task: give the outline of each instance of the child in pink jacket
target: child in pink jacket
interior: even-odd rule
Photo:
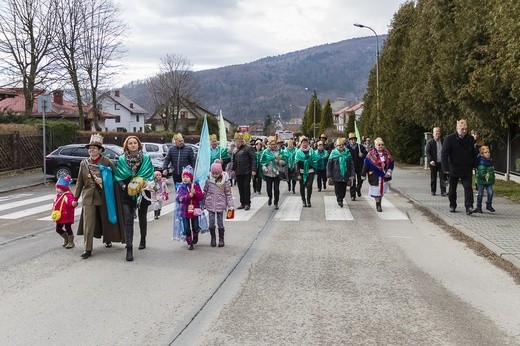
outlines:
[[[182,173],[182,182],[177,189],[176,199],[180,207],[180,215],[184,229],[189,250],[193,250],[193,245],[198,243],[199,225],[198,218],[202,213],[200,203],[204,198],[203,193],[198,183],[192,183],[193,179],[193,168],[189,164],[186,168],[185,166]]]
[[[56,231],[64,240],[63,247],[69,249],[74,247],[74,237],[72,229],[72,225],[74,222],[74,207],[71,205],[74,201],[74,196],[70,190],[71,177],[69,175],[65,176],[61,176],[58,180],[55,186],[57,195],[55,196],[52,211],[60,211],[61,217],[56,221]],[[65,231],[62,229],[65,228]]]

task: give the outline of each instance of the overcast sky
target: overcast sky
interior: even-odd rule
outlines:
[[[145,0],[115,0],[120,1],[124,19],[129,27],[128,36],[125,40],[127,51],[125,62],[127,69],[117,82],[126,83],[133,80],[147,78],[157,73],[161,58],[168,54],[181,55],[191,61],[194,70],[201,70],[251,62],[268,56],[274,56],[319,45],[341,41],[346,39],[374,35],[369,29],[354,27],[353,23],[360,23],[371,27],[380,35],[386,34],[395,12],[405,0]]]

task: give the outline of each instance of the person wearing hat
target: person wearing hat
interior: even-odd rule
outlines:
[[[176,144],[169,148],[168,152],[163,162],[163,175],[167,176],[169,167],[171,168],[174,185],[183,181],[181,175],[183,167],[190,166],[194,167],[196,163],[196,158],[193,149],[190,147],[185,145],[183,136],[179,132],[173,136],[172,141]]]
[[[115,180],[121,188],[121,195],[127,253],[126,258],[127,261],[133,261],[134,215],[137,209],[141,239],[140,237],[139,251],[146,248],[147,223],[147,214],[148,208],[151,203],[151,195],[150,191],[133,191],[132,186],[132,181],[136,181],[139,177],[144,183],[153,181],[154,177],[154,167],[148,154],[143,152],[142,144],[138,137],[134,136],[128,136],[123,143],[124,154],[119,156],[115,176]],[[139,188],[144,188],[142,183]],[[146,198],[143,198],[143,192]]]
[[[321,191],[322,189],[326,189],[327,181],[327,163],[329,156],[329,151],[325,150],[324,147],[325,143],[322,140],[318,141],[318,146],[316,152],[318,156],[318,160],[316,169],[317,181],[318,191]]]
[[[261,169],[260,174],[266,182],[266,188],[268,196],[268,205],[271,206],[273,199],[273,189],[274,191],[274,209],[278,210],[279,197],[280,193],[279,187],[280,183],[280,173],[286,164],[286,163],[283,159],[282,154],[279,148],[275,137],[271,136],[268,140],[268,147],[260,154],[260,165]]]
[[[73,204],[74,200],[74,196],[70,190],[71,177],[68,175],[66,176],[60,176],[55,186],[57,194],[54,200],[53,207],[53,211],[59,211],[60,216],[59,219],[55,220],[56,224],[56,231],[64,240],[63,247],[69,249],[74,247],[74,235],[72,229],[72,225],[74,222],[74,208]],[[65,231],[62,229],[65,228]]]
[[[328,137],[324,134],[321,134],[319,140],[320,141],[323,143],[323,148],[329,152],[330,153],[335,148],[334,143],[328,143],[327,138]]]
[[[92,134],[90,141],[86,146],[89,156],[80,163],[78,176],[75,189],[73,206],[77,207],[79,198],[82,198],[82,210],[78,226],[77,235],[84,235],[84,251],[81,256],[84,259],[91,257],[93,248],[93,238],[103,238],[106,247],[111,247],[113,242],[125,242],[123,221],[119,198],[119,189],[115,189],[117,222],[113,224],[109,221],[107,205],[99,165],[107,166],[113,172],[115,172],[115,166],[109,158],[101,155],[104,150],[103,143],[103,137],[98,134]]]
[[[240,201],[240,205],[237,210],[241,209],[248,210],[250,209],[251,201],[251,178],[256,175],[257,165],[256,155],[254,149],[246,143],[247,135],[243,133],[236,133],[234,137],[236,145],[236,152],[233,158],[233,169],[239,191]]]
[[[347,147],[352,157],[354,163],[355,173],[355,178],[352,182],[350,189],[350,196],[352,201],[356,201],[356,195],[361,198],[361,190],[363,181],[361,178],[361,174],[364,164],[364,159],[367,155],[367,151],[363,144],[357,144],[357,137],[355,133],[349,133],[349,142]]]
[[[296,149],[295,162],[298,173],[298,179],[300,182],[300,193],[304,207],[311,207],[311,201],[312,189],[318,157],[315,152],[310,146],[309,139],[303,135],[300,139],[300,148]]]

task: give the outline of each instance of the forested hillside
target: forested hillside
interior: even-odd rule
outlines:
[[[362,99],[365,91],[369,72],[375,63],[376,41],[374,37],[364,37],[315,47],[274,57],[267,57],[251,63],[195,72],[201,87],[197,101],[204,107],[216,113],[221,109],[226,117],[236,122],[263,120],[266,114],[280,114],[286,118],[302,115],[305,107],[309,101],[312,90],[316,90],[319,98],[324,104],[327,99],[345,98],[350,102]],[[123,93],[151,112],[155,108],[144,83],[135,82],[123,87]],[[384,40],[384,35],[380,41]]]

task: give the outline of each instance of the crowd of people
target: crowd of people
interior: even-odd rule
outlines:
[[[349,133],[348,137],[329,141],[325,135],[313,143],[305,136],[285,141],[272,137],[250,141],[247,134],[236,132],[233,143],[226,148],[219,147],[216,135],[210,135],[210,169],[203,189],[194,178],[195,154],[192,148],[185,145],[181,133],[173,137],[174,144],[164,158],[163,172],[155,172],[149,156],[143,152],[141,142],[137,136],[128,136],[123,143],[124,154],[118,158],[117,167],[104,155],[103,137],[98,134],[93,135],[86,147],[90,156],[81,162],[74,195],[70,190],[70,176],[58,178],[52,216],[56,224],[56,232],[64,239],[63,246],[69,249],[75,246],[72,225],[74,221],[74,209],[82,198],[82,207],[77,234],[84,236],[82,258],[91,258],[94,238],[102,238],[106,247],[112,247],[113,241],[126,244],[126,261],[133,261],[134,219],[138,219],[140,234],[139,250],[146,249],[148,207],[153,204],[155,218],[159,219],[162,203],[170,198],[165,177],[171,174],[174,185],[175,200],[178,204],[178,228],[191,251],[197,243],[201,228],[199,221],[205,208],[208,213],[208,230],[211,236],[210,245],[216,248],[218,231],[218,247],[224,247],[224,220],[235,214],[231,187],[237,185],[240,204],[236,209],[247,211],[251,209],[251,184],[254,193],[261,194],[264,181],[269,206],[280,209],[280,182],[285,181],[289,192],[296,194],[297,182],[303,207],[311,208],[314,181],[316,177],[318,193],[332,186],[339,208],[344,206],[348,187],[351,201],[361,197],[363,181],[368,179],[368,193],[375,201],[376,211],[382,212],[382,198],[388,191],[394,167],[394,159],[381,137],[359,143],[355,133]],[[430,170],[430,192],[435,197],[439,184],[441,196],[449,196],[449,212],[457,212],[457,186],[460,181],[464,188],[464,205],[467,214],[482,213],[483,194],[487,192],[486,211],[495,212],[492,204],[495,175],[489,148],[476,131],[468,136],[466,119],[457,120],[455,132],[443,139],[440,127],[435,127],[425,149],[425,153]],[[476,209],[474,205],[472,177],[475,171],[477,195]]]

